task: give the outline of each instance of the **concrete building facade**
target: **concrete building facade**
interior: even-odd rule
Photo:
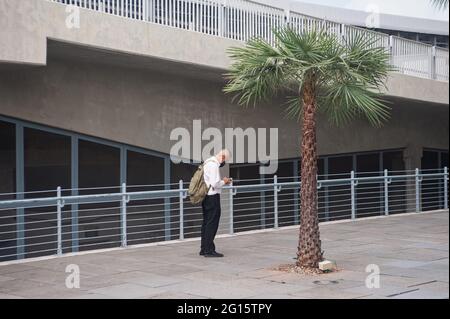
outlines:
[[[125,15],[106,0],[69,2],[79,9],[79,26],[66,25],[74,11],[62,1],[30,0],[23,1],[1,0],[0,5],[0,184],[0,200],[31,196],[29,192],[46,192],[60,186],[69,194],[80,194],[85,189],[104,187],[114,189],[125,182],[129,185],[163,185],[176,188],[180,179],[188,181],[196,165],[170,163],[169,153],[174,142],[170,140],[170,132],[179,127],[192,130],[193,120],[201,120],[204,128],[215,127],[222,131],[226,128],[278,128],[280,165],[278,175],[288,177],[297,176],[299,168],[300,126],[298,122],[286,119],[283,114],[284,99],[276,99],[253,108],[243,108],[233,103],[232,97],[223,94],[224,74],[231,63],[226,48],[243,45],[243,41],[232,35],[225,37],[213,16],[221,8],[216,1],[209,1],[210,23],[217,29],[194,30],[181,24],[169,25],[162,20],[148,21],[152,9],[160,13],[170,6],[158,6],[161,1],[124,1],[130,12],[140,12]],[[449,125],[448,51],[443,50],[431,57],[431,65],[419,63],[417,69],[409,69],[413,63],[403,62],[403,72],[392,73],[387,84],[386,100],[392,105],[392,118],[381,128],[373,128],[360,119],[343,128],[333,127],[323,115],[319,119],[318,139],[321,175],[345,174],[352,170],[363,172],[377,172],[387,168],[392,170],[437,169],[448,165]],[[237,179],[266,179],[256,171],[258,164],[238,163],[227,167],[225,171]],[[89,234],[99,232],[98,228],[86,226],[77,238],[68,237],[67,251],[78,250],[81,244],[89,245]],[[40,229],[46,220],[27,220],[26,213],[22,224],[31,223],[23,231],[35,236],[44,234]],[[0,231],[14,230],[18,212],[10,211]],[[172,234],[165,227],[153,226],[158,238],[171,238]],[[87,217],[81,211],[64,226],[69,229],[78,229],[73,223]],[[183,6],[192,2],[168,1],[175,7],[183,22]],[[271,10],[271,21],[285,13],[286,8],[266,7]],[[147,202],[165,209],[176,205],[167,201]],[[171,217],[161,213],[159,223],[168,223]],[[3,242],[17,240],[15,235],[3,236]],[[108,224],[112,229],[118,220],[112,218]],[[248,6],[246,12],[263,9]],[[135,238],[137,244],[143,239]],[[0,256],[9,256],[5,251]]]

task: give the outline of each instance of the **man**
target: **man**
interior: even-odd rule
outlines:
[[[202,203],[203,215],[203,221],[201,233],[201,248],[200,255],[206,257],[224,257],[224,255],[216,252],[214,241],[218,229],[221,212],[221,204],[220,199],[221,189],[226,185],[231,184],[232,180],[226,177],[222,179],[220,177],[220,167],[224,166],[226,162],[230,157],[230,153],[226,150],[222,150],[219,154],[205,161],[203,169],[205,182],[209,189],[209,192]]]

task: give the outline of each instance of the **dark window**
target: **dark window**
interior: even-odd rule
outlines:
[[[118,148],[83,140],[79,140],[79,187],[82,188],[109,187],[118,187],[120,184],[120,151]]]
[[[388,152],[384,152],[383,155],[383,169],[386,169],[392,172],[398,173],[405,170],[405,166],[403,156],[403,151],[390,151]]]
[[[16,187],[15,166],[16,157],[15,154],[16,149],[15,142],[15,126],[16,125],[0,121],[0,174],[2,181],[0,184],[0,194],[11,193],[15,192]],[[4,200],[4,197],[0,198]]]
[[[380,215],[384,206],[383,203],[384,182],[380,180],[373,181],[360,182],[356,189],[356,195],[357,213],[358,217],[368,217]],[[381,168],[380,157],[380,153],[371,153],[367,154],[363,154],[357,155],[356,166],[357,177],[370,177],[379,176]]]
[[[340,156],[338,157],[331,157],[328,159],[329,163],[329,172],[330,178],[342,178],[342,176],[350,177],[350,173],[353,169],[353,156]],[[336,175],[340,175],[341,176],[336,176]]]
[[[326,171],[325,173],[325,160],[322,158],[321,157],[318,161],[318,175],[321,176],[325,175]]]
[[[389,214],[396,214],[403,213],[407,212],[408,208],[407,186],[414,182],[407,181],[404,179],[393,179],[388,188],[389,194]],[[405,174],[405,166],[403,156],[403,151],[388,151],[383,153],[383,169],[387,169],[391,175],[401,175]]]
[[[418,39],[418,35],[417,33],[401,31],[400,30],[399,35],[400,37],[411,40],[417,41]]]
[[[273,194],[271,198],[263,196],[265,192],[257,191],[249,193],[238,193],[234,196],[233,207],[233,211],[234,217],[233,222],[235,231],[247,231],[264,228],[265,227],[265,223],[270,221],[265,218],[268,211],[266,207],[266,202],[273,201]],[[246,165],[235,165],[230,168],[230,174],[235,180],[235,185],[252,185],[261,183],[260,166],[259,164],[250,164]]]
[[[435,177],[431,176],[423,179],[421,187],[422,192],[422,210],[426,211],[442,209],[444,205],[444,182],[442,177],[438,176]],[[422,160],[422,172],[426,174],[441,172],[442,173],[446,163],[448,164],[448,152],[435,150],[424,150]]]
[[[422,169],[425,170],[435,170],[439,168],[440,168],[439,157],[439,152],[437,151],[425,151],[423,152],[422,163]]]
[[[351,217],[351,188],[349,184],[347,185],[332,186],[328,187],[328,195],[329,217],[330,220],[346,219]],[[329,179],[337,179],[348,178],[350,177],[350,173],[353,169],[353,156],[342,156],[340,157],[332,157],[328,159],[329,171]]]
[[[177,164],[171,163],[171,183],[177,185],[173,185],[173,187],[178,188],[178,184],[181,179],[185,183],[189,182],[199,165],[183,163]]]
[[[443,167],[447,167],[448,169],[449,165],[449,154],[448,152],[444,152],[440,155],[442,155],[441,162],[441,166]]]
[[[283,189],[277,194],[278,198],[278,204],[279,226],[282,227],[292,225],[294,225],[296,220],[295,215],[298,214],[299,208],[298,193],[299,189]],[[299,180],[299,176],[294,173],[294,161],[288,161],[284,162],[279,162],[276,174],[272,175],[265,175],[265,183],[273,183],[274,175],[277,175],[278,182],[291,182]],[[274,195],[273,191],[261,192],[261,198],[263,199],[265,207],[265,227],[274,227]]]
[[[15,153],[16,149],[15,144],[15,126],[16,125],[0,121],[0,177],[1,181],[0,186],[0,200],[8,200],[15,199],[16,185],[16,158]],[[0,261],[15,259],[16,249],[14,248],[16,245],[16,229],[15,225],[16,221],[15,216],[17,211],[13,210],[0,210]]]
[[[435,37],[434,35],[426,34],[419,34],[418,36],[419,40],[418,38],[419,41],[430,45],[434,45],[435,43]]]
[[[25,182],[25,192],[48,191],[55,193],[57,187],[59,186],[65,189],[70,188],[71,183],[70,179],[71,173],[71,141],[70,137],[33,129],[25,128],[24,133],[24,142]]]
[[[357,164],[356,172],[357,172],[359,176],[373,176],[374,173],[377,174],[379,173],[381,168],[380,161],[380,154],[378,153],[372,153],[370,154],[365,154],[357,155],[357,160],[356,164]]]
[[[448,48],[449,44],[449,38],[450,37],[446,36],[437,35],[436,38],[436,45],[440,47],[447,48]]]
[[[202,211],[201,206],[192,206],[188,199],[183,200],[185,212],[184,213],[184,236],[187,238],[197,237],[200,235],[202,220]],[[177,164],[171,163],[171,189],[178,189],[180,180],[184,182],[184,187],[188,187],[190,181],[193,175],[198,168],[198,164],[191,164],[183,163]],[[171,238],[174,239],[178,239],[180,231],[179,203],[179,199],[172,199],[171,201],[170,214],[171,212],[170,225],[169,223]]]
[[[80,195],[90,194],[115,193],[120,192],[120,151],[118,148],[83,140],[79,140],[79,181]],[[120,246],[121,239],[120,234],[120,203],[93,203],[80,205],[79,210],[79,240],[80,250],[90,250],[98,248],[107,248]]]
[[[160,241],[164,241],[165,219],[165,203],[164,199],[157,199],[153,200],[143,200],[131,201],[127,206],[127,216],[128,244],[132,245]],[[164,159],[162,158],[136,152],[128,151],[127,156],[127,178],[128,192],[135,192],[159,190],[164,189]]]
[[[56,196],[56,190],[58,186],[65,190],[69,189],[71,185],[71,138],[66,136],[29,128],[24,128],[24,166],[25,186],[26,198],[32,198]],[[25,210],[25,239],[27,257],[33,257],[50,254],[48,252],[56,249],[56,236],[57,232],[56,225],[56,207],[41,207],[39,208],[30,208]],[[64,222],[63,226],[68,225],[70,214],[66,208],[62,217]]]
[[[141,153],[130,151],[128,151],[127,156],[127,182],[128,186],[145,186],[146,188],[151,187],[156,189],[160,189],[164,183],[164,159],[160,157],[153,156]]]

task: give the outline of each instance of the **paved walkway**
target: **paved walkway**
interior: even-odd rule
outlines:
[[[227,257],[223,259],[208,259],[197,256],[198,242],[185,242],[176,244],[129,249],[0,266],[0,298],[273,298],[449,298],[449,211],[331,224],[321,225],[322,239],[326,257],[337,261],[340,272],[314,277],[279,272],[271,270],[274,266],[293,262],[297,243],[297,229],[291,229],[217,239],[217,245]],[[81,289],[66,289],[66,266],[70,264],[78,264],[81,272]],[[366,288],[366,267],[370,264],[378,265],[381,272],[379,289]]]

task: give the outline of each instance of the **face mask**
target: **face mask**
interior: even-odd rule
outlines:
[[[226,164],[226,162],[223,162],[220,164],[220,168],[223,168]]]

